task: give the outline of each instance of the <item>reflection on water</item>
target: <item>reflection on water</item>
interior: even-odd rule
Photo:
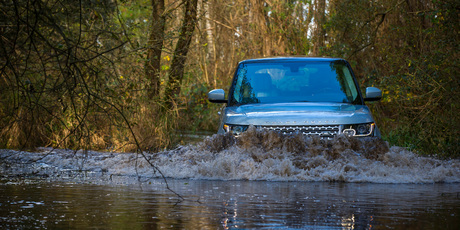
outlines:
[[[224,181],[204,180],[169,180],[170,187],[186,198],[183,202],[166,189],[162,181],[157,179],[141,182],[129,177],[118,180],[119,185],[111,184],[104,184],[49,182],[5,182],[0,184],[0,228],[6,229],[57,228],[84,228],[155,229],[159,228],[204,229],[290,228],[339,229],[460,229],[460,187],[458,183],[446,184],[392,184],[313,182]]]

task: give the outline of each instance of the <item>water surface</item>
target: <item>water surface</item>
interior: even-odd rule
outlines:
[[[84,183],[52,183],[48,182],[16,183],[1,183],[0,188],[0,220],[2,229],[61,228],[89,228],[104,229],[111,228],[150,229],[161,228],[206,229],[288,228],[294,229],[460,229],[460,201],[458,184],[386,184],[323,182],[271,182],[249,181],[185,180],[169,180],[170,187],[180,193],[185,200],[180,199],[165,188],[162,180],[154,179],[143,182],[133,182],[134,178],[124,178],[124,182],[117,185],[100,185]]]
[[[371,139],[355,139],[340,135],[333,140],[324,140],[297,135],[281,136],[273,132],[250,130],[238,138],[227,135],[215,135],[195,145],[187,145],[163,152],[124,153],[42,148],[35,152],[0,150],[0,229],[60,228],[93,229],[155,229],[159,228],[200,229],[423,229],[460,229],[460,159],[443,160],[421,156],[400,147],[391,147],[381,140]],[[166,177],[170,188],[181,197],[168,190],[162,176]]]

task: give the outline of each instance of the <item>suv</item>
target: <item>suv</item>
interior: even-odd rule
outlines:
[[[239,63],[233,79],[227,100],[223,89],[216,89],[209,92],[208,97],[209,101],[215,103],[226,103],[221,113],[221,122],[217,133],[231,132],[237,136],[248,129],[250,125],[264,129],[278,131],[285,134],[294,133],[301,133],[307,135],[318,135],[322,138],[330,139],[341,133],[351,136],[363,137],[368,136],[381,136],[369,109],[363,101],[375,101],[381,99],[382,91],[371,86],[366,89],[366,98],[363,98],[352,70],[348,62],[342,59],[334,58],[284,57],[245,60]]]

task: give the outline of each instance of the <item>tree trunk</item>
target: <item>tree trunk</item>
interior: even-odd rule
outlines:
[[[159,95],[160,88],[159,87],[160,78],[161,62],[161,55],[163,46],[165,25],[166,20],[164,0],[151,0],[153,8],[152,11],[152,22],[148,44],[147,59],[145,65],[145,73],[150,82],[148,89],[148,98],[151,99]]]
[[[326,33],[325,32],[324,25],[326,20],[325,17],[326,4],[326,0],[316,0],[315,3],[315,14],[314,18],[315,24],[315,28],[313,36],[313,50],[312,54],[315,56],[319,56],[320,54],[320,48],[324,46]]]
[[[207,1],[202,4],[204,4],[205,12],[205,22],[207,46],[207,59],[209,62],[209,66],[206,70],[205,69],[206,73],[211,72],[213,76],[214,81],[213,82],[213,86],[216,87],[217,83],[216,84],[217,66],[216,60],[217,58],[216,49],[214,41],[214,31],[213,33],[214,28],[212,24],[211,23],[210,1]]]
[[[211,24],[211,17],[210,12],[209,1],[208,1],[204,3],[205,16],[206,34],[207,43],[208,59],[213,64],[216,58],[215,55],[215,48],[213,40],[214,40],[213,32],[213,28]]]
[[[166,88],[165,93],[165,108],[169,109],[173,108],[175,95],[179,94],[184,72],[185,64],[190,45],[197,20],[197,6],[198,0],[186,0],[183,23],[180,32],[179,37],[174,53],[169,76],[169,81]]]

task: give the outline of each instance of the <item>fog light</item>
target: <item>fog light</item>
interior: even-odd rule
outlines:
[[[354,136],[356,133],[357,132],[353,129],[346,129],[342,132],[346,135],[349,136]]]
[[[248,128],[248,126],[246,125],[233,125],[225,124],[223,127],[223,129],[227,132],[231,132],[235,135],[239,135],[243,132],[245,132]]]
[[[369,136],[373,134],[375,123],[367,123],[363,124],[359,124],[347,125],[344,127],[343,133],[346,135],[351,136]]]

